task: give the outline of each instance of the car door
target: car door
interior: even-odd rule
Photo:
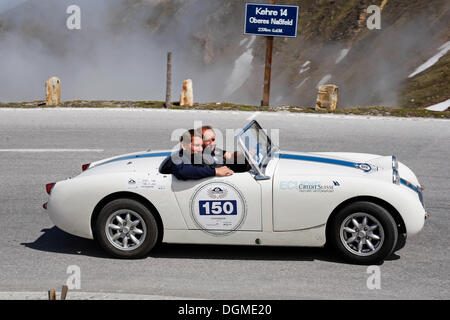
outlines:
[[[183,181],[173,177],[172,182],[172,190],[174,193],[181,211],[189,229],[194,230],[203,230],[213,235],[224,235],[232,233],[236,231],[262,231],[261,192],[261,186],[254,178],[252,174],[248,172],[243,172],[224,177],[214,177],[197,180],[191,180]]]

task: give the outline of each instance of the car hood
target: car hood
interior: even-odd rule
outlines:
[[[327,152],[303,153],[286,151],[286,152],[281,151],[275,155],[280,158],[279,166],[288,168],[293,174],[318,175],[324,175],[369,176],[378,176],[383,175],[392,179],[392,156],[384,156],[372,154],[337,152]]]
[[[309,153],[307,154],[321,156],[328,158],[341,159],[356,162],[367,162],[374,159],[378,159],[383,157],[385,157],[381,155],[362,153],[340,152],[318,152],[314,153]]]
[[[374,167],[375,171],[384,171],[390,174],[388,175],[389,179],[392,172],[392,156],[384,156],[372,154],[360,153],[351,153],[343,152],[339,153],[335,152],[320,152],[318,153],[310,153],[310,155],[314,155],[319,157],[323,157],[333,159],[337,159],[349,161],[355,163],[366,163]],[[398,164],[398,171],[401,178],[415,185],[420,185],[417,177],[413,171],[407,166],[403,163],[399,161]]]

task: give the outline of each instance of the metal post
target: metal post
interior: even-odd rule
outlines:
[[[166,97],[164,107],[166,108],[170,108],[171,106],[171,63],[171,52],[168,52],[167,57],[167,73],[166,92]]]
[[[269,106],[270,94],[271,71],[272,58],[273,44],[274,37],[273,36],[270,36],[266,37],[266,50],[265,65],[264,82],[264,86],[263,99],[261,103],[261,106]],[[269,4],[276,4],[276,0],[269,0]]]

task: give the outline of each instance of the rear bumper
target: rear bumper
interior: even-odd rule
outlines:
[[[90,224],[90,219],[92,211],[92,206],[86,198],[79,197],[65,191],[65,187],[67,186],[67,180],[58,182],[53,189],[46,205],[46,210],[51,221],[60,229],[70,234],[89,239],[93,239],[93,236]]]

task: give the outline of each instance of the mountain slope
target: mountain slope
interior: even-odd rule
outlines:
[[[28,88],[29,96],[19,100],[38,98],[45,77],[56,74],[62,78],[67,99],[163,99],[165,85],[165,55],[168,50],[173,52],[173,70],[174,90],[178,91],[184,78],[193,78],[196,101],[223,101],[259,105],[262,94],[265,50],[265,37],[243,35],[245,0],[113,0],[107,1],[65,0],[28,1],[0,15],[0,53],[5,57],[12,57],[23,69],[13,69],[5,59],[0,64],[11,83],[20,83]],[[409,77],[417,68],[436,54],[441,46],[450,40],[450,3],[446,0],[414,1],[406,0],[278,0],[278,4],[300,5],[298,38],[275,38],[273,55],[271,105],[313,106],[315,102],[318,83],[332,83],[339,86],[339,107],[370,105],[385,105],[403,107],[423,107],[448,99],[450,95],[449,74],[449,53],[444,54],[435,64],[413,77]],[[78,32],[70,32],[64,29],[66,5],[79,3],[83,14],[83,28]],[[382,7],[380,30],[370,30],[366,27],[367,7],[373,3]],[[18,100],[22,93],[0,81],[0,101],[7,98]],[[92,79],[89,89],[84,84],[86,79]],[[14,52],[15,48],[20,48],[21,53]],[[55,10],[64,14],[55,15]]]

